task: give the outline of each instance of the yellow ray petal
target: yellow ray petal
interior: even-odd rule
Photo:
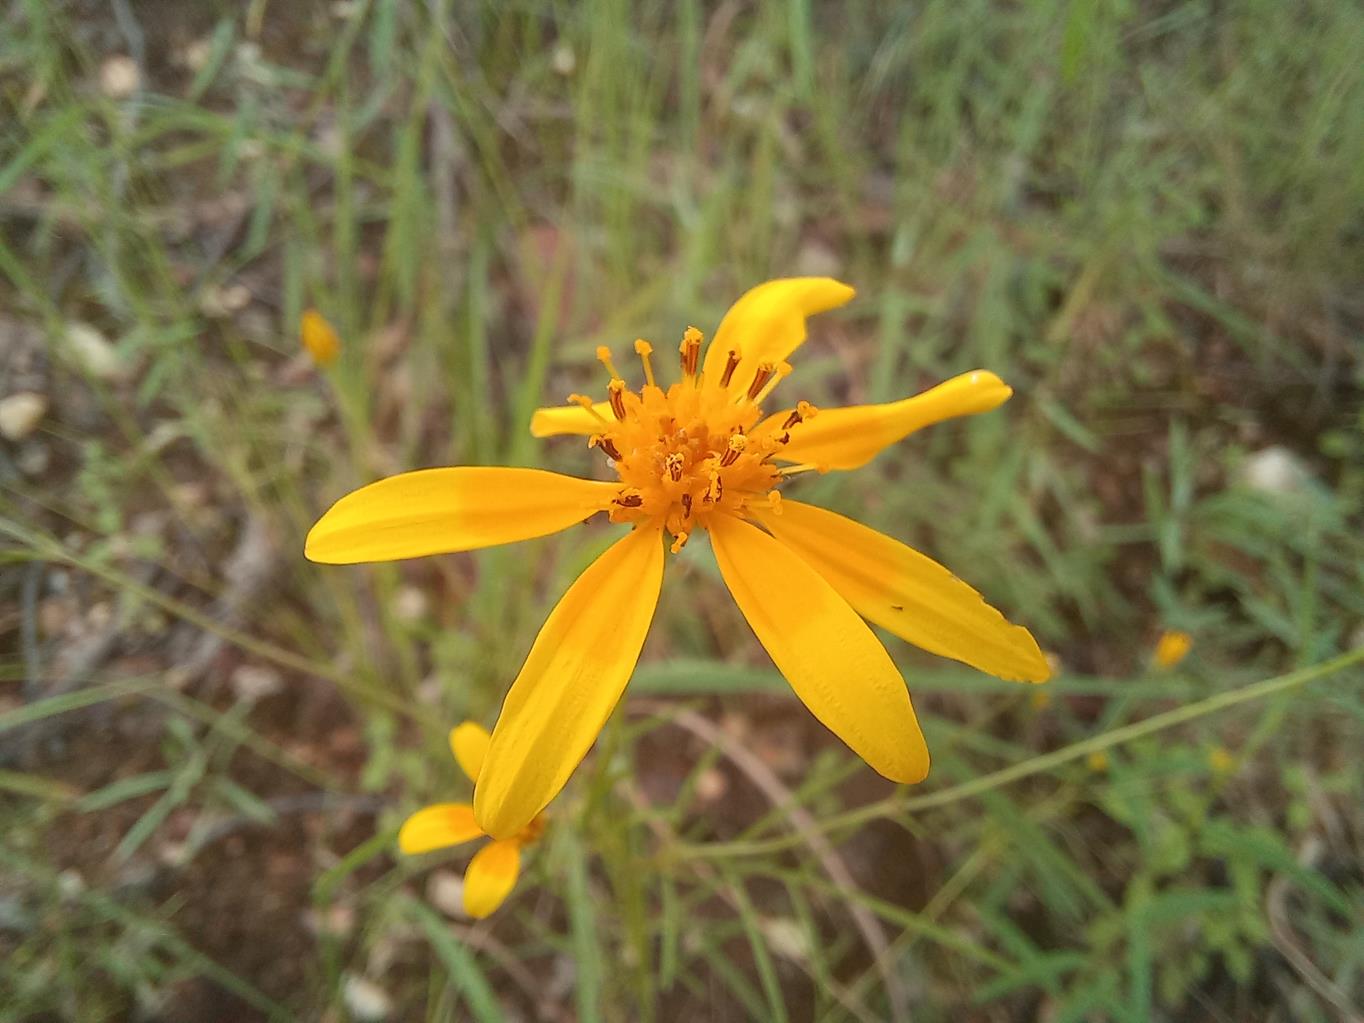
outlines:
[[[753,630],[795,692],[816,717],[881,774],[895,781],[913,783],[925,778],[930,758],[903,680],[881,643],[843,598],[814,569],[785,546],[751,524],[726,515],[712,516],[710,528],[713,546],[723,578]]]
[[[464,910],[469,916],[482,919],[500,907],[512,890],[519,875],[520,863],[520,850],[517,841],[492,841],[478,851],[469,863],[464,880],[463,893]]]
[[[766,361],[776,365],[787,359],[806,339],[806,320],[810,316],[842,306],[855,296],[854,288],[830,278],[804,277],[772,280],[754,287],[739,298],[723,318],[706,353],[703,369],[707,379],[718,381],[724,372],[730,350],[739,352],[741,362],[731,381],[731,389],[748,386],[759,364]]]
[[[308,533],[304,555],[315,562],[338,564],[383,561],[468,550],[528,539],[560,531],[607,507],[619,488],[614,484],[590,481],[536,469],[492,467],[457,467],[420,470],[390,477],[351,492],[336,502]]]
[[[488,731],[480,725],[472,721],[465,721],[452,730],[449,735],[449,741],[452,752],[460,767],[469,779],[476,783],[485,757],[490,739]]]
[[[853,469],[864,465],[883,449],[923,427],[952,418],[982,413],[996,408],[1012,395],[1012,389],[992,372],[976,370],[955,377],[923,393],[891,403],[822,409],[813,417],[790,428],[790,442],[780,452],[778,457],[795,462],[813,464],[825,469]],[[786,420],[790,409],[770,417],[779,422]]]
[[[817,571],[859,614],[904,639],[934,653],[950,657],[1001,678],[1016,681],[1043,682],[1051,675],[1048,665],[1031,634],[1024,628],[1010,623],[977,592],[935,561],[882,533],[833,512],[791,500],[783,500],[778,514],[761,507],[753,511],[765,527]]]
[[[640,528],[613,544],[576,580],[550,614],[504,702],[475,792],[475,817],[489,834],[502,839],[515,835],[554,798],[588,750],[616,704],[634,668],[657,603],[664,563],[660,529]]]
[[[445,803],[426,807],[411,815],[401,827],[398,838],[400,850],[405,854],[413,855],[466,842],[484,834],[475,821],[472,807],[467,804]]]
[[[541,438],[565,434],[588,435],[602,432],[604,419],[608,424],[615,421],[609,402],[599,402],[592,406],[596,415],[579,405],[539,408],[534,411],[531,422],[531,432],[534,437]]]

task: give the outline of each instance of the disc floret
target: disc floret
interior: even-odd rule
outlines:
[[[607,388],[610,417],[594,409],[602,429],[590,437],[589,445],[606,453],[622,485],[610,510],[611,521],[663,527],[674,537],[673,552],[679,551],[697,527],[705,528],[711,517],[719,512],[741,515],[754,500],[775,507],[775,488],[788,473],[771,460],[789,440],[789,426],[815,414],[814,407],[803,401],[783,422],[763,421],[761,403],[790,371],[789,364],[763,362],[748,368],[738,351],[729,351],[722,376],[712,380],[698,370],[703,337],[695,327],[688,327],[679,346],[680,379],[665,389],[655,381],[651,343],[639,338],[633,345],[643,364],[645,383],[638,391],[632,390],[617,371],[605,346],[596,352],[611,378]],[[575,395],[569,399],[587,408],[594,408],[589,398]]]

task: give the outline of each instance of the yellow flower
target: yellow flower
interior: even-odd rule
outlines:
[[[1235,756],[1224,747],[1218,745],[1212,747],[1207,754],[1208,765],[1214,774],[1224,775],[1232,773],[1238,765]]]
[[[309,308],[302,313],[300,328],[301,342],[315,363],[324,368],[331,366],[337,359],[340,349],[340,340],[335,330],[326,318],[317,309]]]
[[[1095,773],[1103,773],[1107,771],[1109,766],[1109,759],[1107,753],[1103,751],[1090,752],[1086,758],[1086,763],[1089,769]]]
[[[1189,633],[1175,630],[1167,630],[1160,635],[1153,655],[1155,663],[1159,668],[1168,670],[1179,664],[1187,655],[1191,649],[1193,641]]]
[[[786,360],[805,339],[807,317],[846,304],[854,289],[826,277],[773,280],[748,291],[725,315],[703,360],[701,332],[689,327],[680,346],[681,379],[665,389],[655,377],[650,343],[635,341],[646,383],[638,392],[627,385],[604,348],[598,353],[611,377],[605,402],[576,397],[570,406],[537,410],[530,426],[536,437],[577,433],[606,455],[616,480],[600,483],[528,468],[457,467],[422,470],[381,480],[341,498],[313,527],[305,551],[315,562],[356,563],[467,550],[552,534],[600,512],[632,529],[589,566],[552,611],[504,701],[474,801],[477,823],[497,838],[516,835],[561,790],[615,707],[636,663],[657,603],[664,569],[664,531],[677,552],[698,529],[707,529],[723,578],[762,645],[808,709],[872,767],[893,781],[913,783],[926,777],[930,760],[904,681],[864,618],[917,645],[1003,678],[1040,683],[1051,673],[1033,637],[986,604],[980,594],[923,554],[841,515],[781,497],[777,487],[798,472],[853,469],[922,426],[995,408],[1013,393],[995,374],[976,369],[900,402],[819,411],[803,400],[765,416],[760,407],[791,368]]]
[[[464,881],[463,896],[465,912],[473,918],[485,918],[502,904],[513,888],[519,874],[521,849],[538,840],[543,829],[542,819],[537,815],[512,837],[494,840],[478,851],[469,863]],[[404,854],[413,855],[461,844],[487,834],[476,822],[471,804],[447,803],[425,807],[408,818],[399,831],[399,847]],[[477,784],[491,738],[485,728],[467,720],[450,732],[451,750],[464,773]]]

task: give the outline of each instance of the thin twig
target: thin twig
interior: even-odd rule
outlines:
[[[777,809],[785,813],[796,831],[810,848],[835,886],[853,895],[861,891],[844,862],[812,817],[768,765],[708,719],[689,709],[656,704],[651,701],[642,708],[651,713],[662,713],[666,719],[691,732],[703,741],[719,748],[753,783]],[[849,898],[848,909],[873,958],[886,990],[893,1020],[904,1023],[909,1020],[908,997],[900,977],[890,965],[889,944],[884,931],[874,914],[863,905]]]
[[[1349,1023],[1364,1023],[1364,1012],[1350,1002],[1349,995],[1333,982],[1319,969],[1299,943],[1291,923],[1287,900],[1290,883],[1286,877],[1278,876],[1267,885],[1266,910],[1275,946],[1289,964],[1312,990],[1341,1013],[1341,1019]],[[1301,858],[1312,859],[1312,852],[1309,848],[1307,856]]]
[[[735,911],[739,912],[739,901],[732,885],[720,876],[718,869],[699,859],[687,858],[682,861],[696,876],[713,886],[718,895]],[[675,843],[675,837],[653,812],[654,807],[640,789],[632,783],[627,783],[625,787],[628,798],[634,807],[646,815],[646,823],[658,838],[664,843]],[[848,1012],[863,1023],[879,1023],[876,1017],[872,1016],[857,996],[841,985],[829,981],[828,991]],[[797,958],[796,964],[814,980],[819,982],[811,967]]]

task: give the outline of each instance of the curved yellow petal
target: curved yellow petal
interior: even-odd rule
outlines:
[[[775,365],[787,359],[806,339],[806,320],[810,316],[842,306],[854,297],[855,289],[831,278],[803,277],[772,280],[754,287],[739,298],[722,319],[706,353],[703,370],[708,380],[719,380],[724,372],[730,351],[738,352],[741,361],[731,380],[730,388],[748,387],[760,362],[769,362]]]
[[[601,432],[604,428],[603,419],[608,423],[615,421],[609,401],[592,405],[596,415],[579,405],[539,408],[534,411],[531,422],[531,432],[534,437],[541,438],[566,434],[589,435]]]
[[[480,919],[486,917],[500,907],[512,890],[519,875],[520,863],[520,845],[514,840],[492,841],[478,851],[471,860],[465,874],[463,889],[463,902],[465,911],[469,916]]]
[[[607,507],[619,488],[616,484],[584,480],[538,469],[493,467],[455,467],[420,470],[389,477],[351,492],[336,502],[308,532],[304,555],[315,562],[338,564],[391,560],[462,551],[529,539],[560,531]]]
[[[664,567],[661,529],[636,529],[608,549],[574,582],[547,619],[503,705],[475,791],[475,817],[489,834],[502,839],[516,835],[555,797],[584,756],[614,708],[636,664],[657,603]]]
[[[485,834],[475,821],[472,807],[467,804],[445,803],[426,807],[411,815],[401,827],[398,838],[400,850],[405,854],[412,855],[460,844]]]
[[[1010,623],[976,591],[934,560],[877,531],[831,511],[784,499],[777,513],[761,507],[752,510],[764,526],[818,572],[859,614],[909,642],[940,655],[953,658],[998,677],[1014,681],[1044,682],[1051,671],[1033,636],[1025,628]]]
[[[480,725],[472,721],[465,721],[452,730],[449,735],[449,741],[452,752],[458,764],[471,781],[477,782],[490,740],[490,733]]]
[[[923,393],[891,403],[827,409],[791,428],[789,442],[778,454],[781,459],[815,465],[825,469],[853,469],[864,465],[883,449],[926,426],[952,418],[987,412],[999,406],[1013,394],[1012,389],[992,372],[976,370],[955,377]],[[791,410],[775,414],[771,419],[784,422]]]
[[[722,576],[757,637],[783,675],[813,714],[878,772],[896,782],[920,782],[929,770],[929,755],[904,682],[881,643],[848,604],[815,570],[780,542],[749,523],[727,515],[711,516],[710,534]]]

